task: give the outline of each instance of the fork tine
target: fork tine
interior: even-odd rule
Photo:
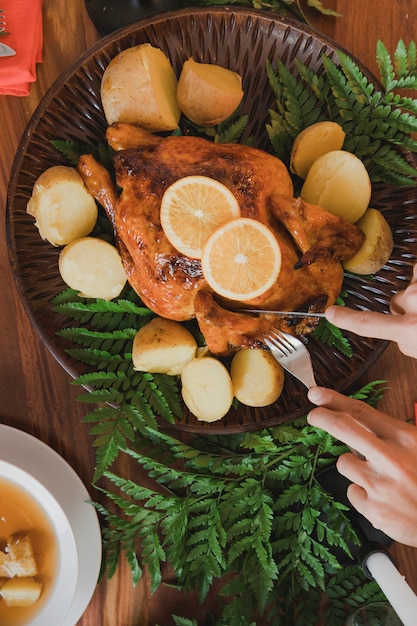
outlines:
[[[284,353],[290,354],[297,349],[289,340],[286,336],[274,330],[270,331],[269,339],[277,348],[281,349]]]
[[[310,355],[306,347],[298,338],[277,329],[272,329],[269,333],[265,334],[262,338],[263,343],[269,348],[272,354],[282,366],[308,388],[316,385]]]
[[[272,337],[264,337],[262,340],[265,345],[269,348],[271,352],[274,350],[280,353],[276,355],[276,358],[279,358],[280,355],[285,356],[286,356],[286,353],[284,353],[280,346],[274,341]]]
[[[290,356],[291,352],[286,349],[272,336],[267,336],[269,337],[264,337],[263,341],[265,345],[269,348],[271,352],[275,351],[277,354],[277,358],[282,358]]]

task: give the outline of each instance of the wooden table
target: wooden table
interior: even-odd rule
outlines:
[[[0,225],[0,355],[0,422],[25,430],[39,438],[56,450],[71,464],[88,486],[91,480],[94,459],[87,425],[82,424],[82,418],[88,409],[76,400],[79,390],[71,386],[69,376],[51,356],[32,328],[18,298],[9,266],[5,237],[5,224],[2,218]],[[0,96],[0,118],[2,122],[2,139],[0,143],[0,208],[4,214],[8,179],[15,153],[26,124],[42,97],[53,82],[68,65],[99,37],[87,14],[83,0],[44,0],[44,61],[38,68],[38,80],[32,87],[30,96],[23,98]],[[375,49],[377,40],[381,39],[392,52],[400,37],[408,44],[415,34],[417,19],[417,3],[412,0],[323,0],[324,5],[337,9],[344,17],[336,18],[314,16],[314,25],[331,37],[357,57],[372,71],[376,72]],[[141,626],[146,624],[147,603],[145,582],[133,590],[127,568],[123,563],[114,579],[99,585],[88,608],[78,626]],[[414,414],[414,404],[417,399],[417,362],[401,355],[395,346],[390,346],[366,376],[366,380],[385,379],[389,381],[390,388],[380,406],[383,411],[402,419],[411,419]],[[417,551],[396,544],[392,550],[399,568],[417,593]],[[153,609],[151,619],[161,619]],[[187,602],[182,596],[178,601],[180,606]],[[160,626],[168,626],[169,622],[163,621]],[[156,598],[149,607],[157,605]]]

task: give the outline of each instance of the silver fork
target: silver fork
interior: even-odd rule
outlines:
[[[263,343],[269,348],[272,354],[281,365],[285,369],[304,384],[308,389],[316,385],[310,354],[305,345],[299,339],[288,333],[273,328],[270,332],[262,337]]]

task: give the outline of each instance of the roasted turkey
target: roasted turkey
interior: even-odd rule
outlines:
[[[293,185],[287,169],[279,159],[259,149],[239,144],[221,144],[191,136],[171,136],[163,138],[129,125],[116,124],[108,128],[107,141],[116,151],[114,159],[117,186],[122,190],[118,197],[108,171],[90,155],[83,155],[79,162],[79,171],[90,192],[104,208],[111,222],[129,282],[147,306],[160,316],[179,321],[196,318],[210,350],[216,354],[228,355],[240,347],[257,345],[261,336],[278,319],[271,316],[257,316],[233,312],[239,303],[222,300],[211,293],[202,273],[200,261],[182,255],[167,240],[160,223],[160,204],[164,192],[176,179],[197,174],[214,178],[229,187],[239,202],[242,217],[252,217],[269,226],[275,234],[282,250],[282,265],[277,282],[266,294],[242,305],[266,309],[320,311],[337,299],[343,282],[343,269],[340,261],[353,255],[362,244],[364,235],[357,227],[317,206],[310,205],[293,196]],[[311,324],[304,321],[291,329],[298,333],[307,333]]]

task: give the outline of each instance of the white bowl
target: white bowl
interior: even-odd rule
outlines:
[[[40,601],[40,607],[38,612],[34,606],[33,617],[25,626],[45,626],[45,624],[61,624],[68,613],[74,598],[77,584],[78,572],[78,558],[76,542],[68,519],[58,502],[46,488],[30,474],[11,463],[0,460],[0,479],[5,479],[27,494],[44,511],[56,538],[57,548],[57,564],[53,582],[50,588],[46,591],[47,595],[44,600]]]
[[[67,462],[52,449],[41,441],[25,432],[5,425],[0,424],[0,476],[23,485],[39,502],[51,519],[56,530],[59,545],[60,561],[55,586],[52,590],[49,598],[27,626],[75,626],[87,607],[96,588],[101,562],[101,533],[96,511],[90,502],[91,498],[82,481]]]

